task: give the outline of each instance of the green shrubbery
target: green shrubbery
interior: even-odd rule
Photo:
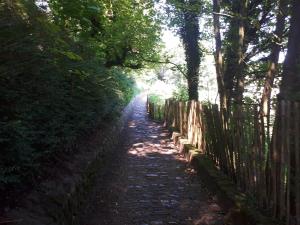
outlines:
[[[152,103],[156,104],[157,105],[161,105],[161,106],[165,104],[165,98],[163,96],[156,94],[152,94],[154,93],[148,95],[148,100]]]
[[[152,93],[148,95],[148,110],[150,117],[150,118],[160,121],[164,120],[163,119],[164,113],[165,97],[161,95]]]
[[[119,111],[121,107],[128,103],[134,94],[134,80],[119,69],[108,69],[104,67],[101,59],[94,50],[92,42],[82,40],[69,37],[63,29],[53,24],[45,14],[39,11],[32,1],[20,1],[18,5],[12,5],[0,3],[0,99],[1,106],[0,111],[0,144],[1,148],[0,161],[0,190],[6,187],[10,187],[34,179],[42,172],[40,163],[63,151],[71,151],[73,145],[77,138],[98,125],[105,119],[110,118]]]
[[[182,85],[177,85],[177,89],[173,92],[173,98],[179,101],[188,101],[189,98],[188,93],[187,87]]]

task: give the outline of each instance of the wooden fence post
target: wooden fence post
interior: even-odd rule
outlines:
[[[300,225],[300,106],[299,102],[295,102],[294,106],[295,118],[295,163],[295,169],[296,167],[295,176],[295,198],[296,204],[295,202],[296,212],[295,214],[296,218],[296,225]]]

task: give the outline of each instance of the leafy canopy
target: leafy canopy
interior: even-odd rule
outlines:
[[[120,0],[116,1],[112,0],[50,0],[50,7],[54,17],[55,23],[67,29],[74,40],[80,39],[89,41],[92,46],[107,67],[116,66],[126,66],[134,68],[139,68],[143,66],[144,59],[153,60],[159,58],[160,26],[160,22],[156,15],[154,8],[154,2],[151,0],[131,1],[133,0]]]

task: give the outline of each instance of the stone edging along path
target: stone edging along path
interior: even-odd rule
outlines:
[[[7,221],[12,221],[8,224],[25,225],[79,225],[78,216],[80,212],[86,204],[87,197],[93,186],[95,177],[97,173],[101,168],[106,166],[107,160],[113,153],[120,139],[119,137],[128,119],[132,113],[135,97],[124,109],[120,117],[116,120],[106,124],[104,128],[95,132],[83,147],[74,155],[70,155],[70,157],[60,165],[58,171],[55,171],[53,177],[43,181],[22,200],[19,207],[13,209],[6,213]]]
[[[205,178],[205,183],[210,186],[211,191],[213,191],[218,197],[220,201],[226,204],[229,210],[224,219],[225,224],[242,225],[282,225],[282,222],[279,221],[268,216],[266,212],[262,212],[258,210],[255,204],[251,198],[246,194],[239,191],[236,186],[231,179],[215,167],[212,161],[206,155],[202,153],[196,148],[189,144],[182,144],[180,140],[180,136],[178,132],[173,132],[172,136],[173,142],[177,145],[179,150],[184,156],[191,166],[197,171],[200,176]]]

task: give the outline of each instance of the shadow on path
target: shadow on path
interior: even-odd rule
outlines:
[[[145,100],[141,97],[136,100],[133,114],[123,134],[124,141],[117,151],[113,159],[109,168],[97,178],[95,191],[91,198],[90,203],[81,219],[81,225],[143,225],[176,224],[219,225],[223,224],[224,214],[216,199],[212,196],[208,192],[193,169],[189,168],[185,160],[178,152],[170,140],[168,131],[163,128],[161,124],[151,121],[147,115],[145,105]]]

